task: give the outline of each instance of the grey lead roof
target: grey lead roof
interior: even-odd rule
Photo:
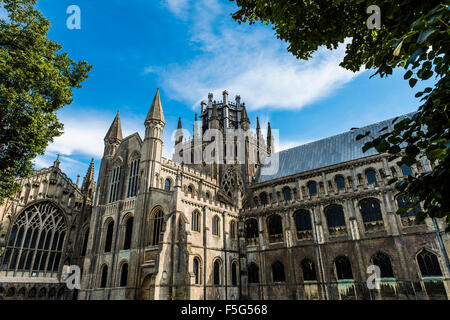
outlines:
[[[257,180],[259,183],[304,172],[329,166],[336,164],[358,159],[378,154],[376,150],[372,148],[363,153],[362,150],[363,145],[370,139],[369,137],[356,141],[357,134],[363,134],[367,131],[370,131],[373,138],[387,132],[387,131],[379,132],[383,127],[388,127],[388,131],[393,130],[392,118],[357,129],[306,144],[291,148],[277,153],[265,159],[267,164],[271,161],[275,163],[277,154],[279,157],[279,163],[278,170],[264,175],[264,168],[268,165],[264,165]],[[413,116],[414,112],[400,116],[399,120],[404,118]]]

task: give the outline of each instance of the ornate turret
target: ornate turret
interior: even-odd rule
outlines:
[[[156,176],[160,169],[162,154],[163,141],[162,138],[165,121],[160,96],[159,90],[158,88],[145,121],[145,137],[143,143],[141,161],[142,168],[145,168],[145,173],[144,180],[142,183],[144,190],[157,185]]]
[[[57,157],[57,159],[54,161],[53,166],[55,168],[59,168],[60,163],[60,159],[59,158],[60,158],[60,154],[58,152]]]
[[[95,179],[94,174],[95,176],[94,163],[94,158],[92,158],[86,174],[83,180],[81,191],[85,195],[90,199],[92,199],[95,188]]]
[[[227,91],[226,90],[222,92],[223,96],[223,103],[224,105],[228,105],[228,96],[229,96]]]

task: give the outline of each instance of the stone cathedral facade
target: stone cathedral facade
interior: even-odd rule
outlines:
[[[363,141],[356,141],[356,135],[369,130],[375,134],[383,127],[392,128],[392,119],[276,153],[270,123],[264,136],[257,119],[255,131],[251,130],[245,104],[238,95],[233,103],[224,90],[222,101],[214,101],[212,93],[201,105],[200,116],[196,114],[192,135],[186,134],[179,119],[173,160],[165,159],[162,153],[165,118],[158,90],[145,120],[145,137],[136,133],[123,138],[119,113],[115,118],[104,139],[104,153],[96,183],[92,161],[81,187],[67,178],[59,168],[59,158],[51,168],[39,170],[29,178],[19,180],[22,188],[15,198],[7,201],[0,207],[1,237],[0,299],[81,299],[85,300],[238,299],[447,299],[450,295],[449,235],[444,232],[445,221],[427,219],[423,222],[415,221],[414,213],[419,207],[386,183],[393,178],[431,170],[434,164],[423,157],[412,167],[400,166],[386,155],[372,150],[362,153]],[[81,289],[68,291],[64,282],[64,270],[69,264],[81,267]],[[378,266],[379,275],[376,287],[369,290],[370,266]],[[210,145],[214,145],[211,158],[224,161],[205,161],[204,156]],[[396,214],[398,208],[413,209],[403,217]],[[237,130],[243,139],[226,133]],[[208,133],[212,131],[222,133],[223,139]],[[236,161],[239,148],[242,161]],[[274,165],[277,170],[265,170]]]

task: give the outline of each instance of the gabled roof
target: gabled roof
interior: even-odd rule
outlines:
[[[363,145],[372,138],[369,137],[356,141],[356,135],[363,134],[367,131],[370,131],[372,137],[376,137],[393,129],[392,118],[364,127],[330,137],[292,148],[276,153],[266,158],[268,164],[278,156],[279,158],[279,165],[277,173],[266,175],[260,175],[257,179],[258,183],[313,170],[378,154],[376,150],[372,148],[363,153],[362,149]],[[412,117],[415,112],[399,116],[399,120],[403,119],[407,117]],[[388,127],[387,131],[380,132],[384,127]]]

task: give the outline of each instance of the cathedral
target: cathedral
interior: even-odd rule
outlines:
[[[162,157],[165,118],[158,89],[145,120],[145,137],[136,133],[123,138],[120,115],[115,117],[104,139],[104,152],[96,182],[94,175],[94,165],[92,161],[83,180],[75,183],[61,171],[59,156],[51,167],[38,170],[30,177],[18,179],[21,190],[0,206],[0,299],[12,300],[57,299],[102,300],[270,300],[274,299],[323,300],[448,299],[450,295],[449,237],[444,220],[427,218],[422,222],[416,221],[415,214],[421,208],[387,182],[391,179],[430,171],[435,164],[421,156],[411,168],[373,149],[361,151],[366,139],[357,141],[356,136],[367,131],[376,136],[382,128],[393,129],[392,119],[278,152],[270,123],[263,134],[257,118],[255,130],[251,129],[245,104],[239,95],[232,102],[225,90],[221,101],[216,101],[211,93],[201,106],[191,134],[183,128],[180,118],[175,135],[175,150],[172,160]],[[80,267],[80,287],[71,290],[66,283],[68,266]],[[376,272],[375,287],[369,283],[374,265]],[[395,214],[400,207],[409,211],[406,215]]]

